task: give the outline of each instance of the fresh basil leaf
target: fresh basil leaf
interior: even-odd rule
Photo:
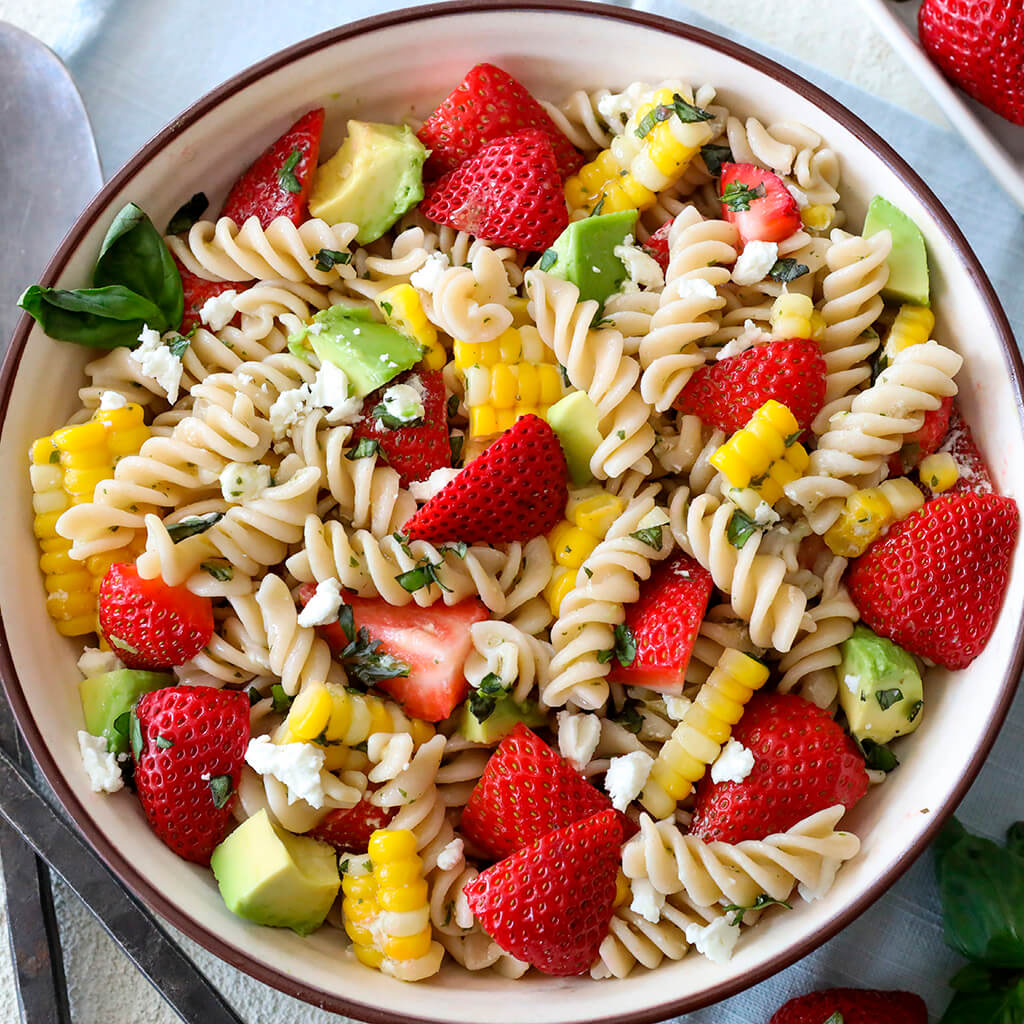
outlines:
[[[740,509],[736,507],[731,517],[727,529],[727,538],[732,545],[738,549],[742,548],[753,533],[760,529],[756,522]]]
[[[351,605],[344,604],[339,608],[338,620],[338,624],[342,630],[348,642],[351,643],[355,638],[356,633],[354,622],[354,613]]]
[[[794,257],[784,257],[777,260],[768,273],[768,278],[781,283],[787,283],[809,273],[809,266],[799,263]]]
[[[311,258],[315,263],[316,269],[323,272],[327,272],[337,265],[345,265],[350,263],[352,257],[350,253],[343,251],[321,248]],[[384,302],[381,307],[389,307],[384,311],[387,315],[391,314],[390,304]]]
[[[557,262],[558,256],[557,252],[552,247],[544,251],[538,264],[538,269],[545,272],[551,269]]]
[[[129,736],[133,757],[136,762],[140,760],[143,752],[144,742],[141,724],[138,718],[135,708],[133,706],[129,714]]]
[[[837,1011],[835,1013],[831,1014],[829,1018],[823,1024],[845,1024],[844,1016],[841,1012]]]
[[[223,775],[212,776],[208,781],[214,805],[217,809],[221,809],[227,804],[234,792],[234,787],[232,779],[229,774],[221,774]]]
[[[597,651],[596,658],[599,664],[608,664],[614,656],[614,649],[606,649],[606,650]]]
[[[282,165],[277,171],[277,178],[282,188],[293,194],[297,194],[302,191],[302,187],[293,171],[302,158],[305,151],[297,148],[292,150]]]
[[[875,691],[875,698],[882,711],[886,711],[895,704],[904,699],[903,691],[898,688],[891,688],[889,689]]]
[[[601,216],[602,214],[605,203],[605,197],[603,194],[588,216],[593,217]]]
[[[129,739],[130,733],[130,712],[126,711],[121,713],[113,720],[112,727],[115,732],[125,739]]]
[[[751,905],[728,904],[722,908],[727,913],[734,913],[735,915],[730,923],[734,926],[738,926],[742,924],[744,916],[747,912],[758,910],[775,905],[781,906],[788,910],[792,910],[792,905],[787,901],[774,898],[764,893],[760,893]]]
[[[167,346],[173,356],[180,360],[185,354],[190,346],[190,338],[178,334],[167,339]]]
[[[766,195],[765,187],[762,182],[752,189],[738,181],[732,181],[725,188],[719,198],[731,212],[740,212],[749,211],[751,202]]]
[[[439,551],[442,552],[451,551],[459,558],[464,560],[468,552],[469,545],[465,542],[460,541],[455,543],[442,545]]]
[[[624,622],[616,625],[614,629],[615,643],[615,655],[620,664],[624,667],[629,667],[635,659],[637,652],[636,641],[631,629]]]
[[[352,461],[377,455],[385,462],[389,462],[383,448],[378,440],[372,438],[362,437],[353,449],[344,455],[347,460]]]
[[[396,531],[391,535],[393,540],[400,546],[403,552],[407,557],[412,558],[413,556],[412,551],[409,545],[409,540],[407,536],[398,531]]]
[[[707,111],[687,101],[679,93],[674,93],[672,99],[672,107],[674,112],[679,118],[682,123],[697,123],[713,120],[713,115]]]
[[[734,157],[729,145],[715,145],[709,144],[701,147],[701,155],[709,174],[713,177],[719,177],[721,173],[721,168],[724,163],[734,162]]]
[[[452,468],[459,468],[465,439],[464,435],[453,433],[449,435],[449,443]]]
[[[998,987],[997,972],[979,965],[969,963],[959,970],[949,981],[948,985],[956,991],[978,993],[989,992]]]
[[[280,714],[287,714],[293,702],[294,698],[288,695],[281,684],[274,684],[271,688],[271,694],[274,711]]]
[[[426,555],[414,568],[395,576],[395,580],[410,593],[414,593],[421,588],[436,584],[442,591],[451,592],[451,588],[445,585],[438,576],[437,570],[443,567],[443,562],[432,563]]]
[[[913,722],[923,708],[923,700],[918,700],[911,705],[907,712],[907,718],[909,722]]]
[[[875,742],[869,739],[859,740],[859,745],[865,758],[865,764],[868,769],[878,770],[889,773],[901,764],[887,746]]]
[[[177,210],[168,223],[165,234],[178,234],[189,230],[202,216],[208,207],[209,203],[207,196],[202,192],[197,192]]]
[[[1012,853],[1019,857],[1024,857],[1024,822],[1016,822],[1008,829],[1007,836],[1007,849]]]
[[[493,672],[488,672],[480,681],[477,687],[477,691],[487,696],[498,697],[503,695],[507,692],[507,688],[503,685],[499,676]]]
[[[360,627],[355,637],[341,653],[340,659],[346,670],[350,683],[354,682],[365,689],[381,680],[409,676],[410,666],[381,648],[381,642],[372,639],[365,627]]]
[[[227,582],[233,579],[233,567],[210,562],[204,562],[199,566],[218,582]]]
[[[453,394],[447,399],[446,408],[447,417],[452,418],[456,417],[458,413],[459,403],[459,399],[457,395]]]
[[[629,732],[633,734],[637,734],[641,731],[643,724],[643,717],[633,702],[627,701],[619,712],[610,716],[612,720],[616,722]]]
[[[387,429],[395,430],[421,426],[424,422],[422,417],[404,420],[394,416],[387,412],[386,405],[382,402],[372,408],[371,414]]]
[[[213,512],[200,516],[187,516],[177,523],[167,525],[167,532],[173,542],[177,543],[189,537],[204,533],[222,518],[225,513],[217,512]]]
[[[1024,1019],[1024,978],[1008,981],[1000,990],[982,993],[957,992],[938,1024],[1020,1024]]]
[[[656,551],[660,551],[662,545],[663,533],[663,526],[657,526],[644,528],[630,534],[631,537],[652,548]]]
[[[120,285],[79,290],[47,289],[34,285],[24,291],[17,304],[36,320],[49,337],[95,348],[131,347],[137,344],[139,335],[144,327],[160,325],[164,319],[161,310],[147,299]]]
[[[157,735],[155,738],[155,745],[160,749],[167,749],[173,747],[174,744],[172,740],[162,735]]]

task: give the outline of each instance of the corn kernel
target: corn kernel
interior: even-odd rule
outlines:
[[[825,231],[831,224],[835,215],[835,208],[829,204],[812,204],[804,208],[801,212],[801,218],[804,225],[812,230]]]
[[[580,529],[596,537],[603,538],[612,524],[622,513],[625,507],[622,499],[616,496],[602,493],[580,502],[573,511],[572,519]]]
[[[430,949],[432,938],[432,934],[429,928],[411,936],[399,936],[387,938],[383,944],[383,954],[390,959],[401,961],[413,960],[426,956]]]
[[[544,591],[544,595],[553,614],[557,616],[562,602],[575,585],[576,572],[566,568],[560,571],[556,569]]]
[[[947,452],[940,452],[925,457],[918,467],[920,480],[936,493],[941,493],[951,488],[957,481],[959,477],[959,468],[953,456]]]
[[[928,341],[935,323],[934,314],[926,307],[904,304],[900,308],[886,340],[884,352],[890,362],[902,349]]]
[[[784,293],[774,301],[769,317],[772,328],[772,337],[776,339],[803,338],[810,338],[812,334],[811,319],[814,309],[812,300],[808,296],[797,293]]]
[[[368,847],[368,852],[374,864],[412,857],[416,855],[416,837],[409,829],[396,830],[380,829],[372,833]]]

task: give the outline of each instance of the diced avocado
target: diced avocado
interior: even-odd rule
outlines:
[[[169,674],[129,669],[121,669],[82,679],[79,685],[80,694],[87,731],[93,735],[106,738],[109,751],[116,754],[128,752],[127,730],[120,731],[113,726],[119,717],[129,712],[132,706],[142,695],[173,684],[175,679]]]
[[[892,236],[892,249],[888,258],[890,274],[886,287],[882,291],[883,298],[891,301],[929,307],[929,277],[927,257],[924,239],[919,229],[912,219],[897,207],[880,196],[875,196],[869,206],[863,229],[863,236],[868,237],[884,229],[888,229]]]
[[[562,447],[573,483],[578,486],[587,485],[593,478],[590,468],[590,460],[603,440],[598,427],[600,416],[598,409],[585,392],[577,391],[561,399],[549,408],[545,418],[557,435]]]
[[[840,678],[839,699],[848,720],[851,733],[859,740],[869,739],[883,745],[896,737],[913,732],[920,724],[923,708],[923,692],[921,675],[912,656],[890,640],[878,636],[865,626],[857,624],[850,638],[841,645],[842,661],[838,670]]]
[[[313,323],[289,336],[289,349],[299,356],[308,345],[322,362],[328,361],[342,369],[348,378],[352,395],[361,398],[385,384],[400,373],[411,368],[422,356],[422,346],[392,327],[373,321],[371,312],[363,308],[337,304],[319,312],[313,317]]]
[[[550,274],[575,284],[580,291],[580,301],[594,299],[601,303],[620,289],[627,275],[626,269],[621,260],[614,255],[614,248],[623,244],[634,228],[637,216],[636,210],[624,210],[618,212],[590,217],[570,223],[541,258],[539,266]]]
[[[316,171],[309,201],[310,214],[332,225],[347,221],[358,226],[356,241],[363,246],[377,239],[394,224],[398,218],[423,198],[422,168],[428,153],[409,126],[396,126],[349,120],[348,136],[336,153]]]
[[[322,925],[338,893],[340,881],[335,851],[325,843],[306,836],[294,835],[272,823],[265,810],[261,810],[234,830],[213,852],[210,863],[226,905],[233,913],[256,924],[290,928],[301,935],[308,935]]]
[[[536,703],[531,701],[517,702],[509,695],[496,700],[493,710],[481,723],[470,709],[469,701],[463,705],[462,714],[458,732],[466,741],[487,744],[497,743],[512,731],[517,723],[521,722],[529,727],[536,727],[544,724],[547,719]]]

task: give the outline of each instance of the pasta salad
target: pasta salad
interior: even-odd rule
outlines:
[[[670,80],[540,102],[500,67],[478,64],[422,124],[351,122],[338,152],[320,154],[325,110],[308,111],[241,174],[213,220],[203,192],[184,203],[161,234],[134,203],[114,218],[85,289],[28,288],[20,302],[50,337],[106,350],[86,365],[78,414],[29,450],[35,521],[48,612],[60,634],[81,639],[82,761],[95,791],[133,790],[154,833],[183,859],[211,867],[227,907],[250,922],[308,933],[327,925],[363,964],[411,982],[434,975],[448,956],[465,969],[621,978],[689,952],[727,961],[747,928],[824,896],[860,843],[842,816],[898,766],[899,741],[927,715],[927,666],[968,667],[993,633],[1019,525],[1015,501],[999,495],[955,402],[961,355],[933,339],[926,244],[912,219],[880,195],[857,224],[844,211],[839,157],[814,130],[791,121],[767,125],[724,108],[712,88]]]

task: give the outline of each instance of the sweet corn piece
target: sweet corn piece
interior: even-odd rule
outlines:
[[[882,532],[892,521],[892,507],[885,495],[878,487],[859,490],[848,496],[837,520],[824,535],[825,542],[836,555],[848,558],[859,556]]]
[[[326,685],[317,684],[300,691],[294,700],[288,712],[287,723],[290,733],[300,741],[313,740],[326,730],[331,716],[333,701]]]
[[[813,332],[811,320],[814,310],[813,302],[810,297],[797,293],[783,293],[773,303],[769,317],[772,329],[772,338],[779,339],[801,338],[810,339]]]
[[[556,563],[571,569],[578,569],[594,550],[599,542],[600,538],[589,533],[565,521],[556,526],[549,537],[549,541]]]
[[[448,356],[438,339],[437,331],[426,317],[416,291],[411,285],[404,283],[385,290],[378,295],[375,301],[384,314],[389,324],[416,341],[423,347],[422,363],[428,371],[442,369]]]
[[[936,493],[941,493],[950,489],[957,481],[959,477],[959,468],[953,456],[948,452],[939,452],[925,457],[918,466],[920,481]]]
[[[563,600],[574,587],[577,573],[567,568],[555,569],[544,591],[544,596],[553,614],[557,616]]]
[[[620,497],[602,492],[581,502],[574,507],[571,516],[573,522],[582,530],[596,537],[603,538],[613,523],[624,512],[625,504]]]
[[[885,343],[884,354],[890,362],[903,349],[928,341],[935,323],[934,315],[929,308],[904,303],[900,308],[890,330]]]
[[[835,207],[830,204],[810,204],[801,211],[801,219],[804,225],[812,230],[825,231],[832,223],[835,216]]]
[[[799,448],[790,440],[800,431],[796,419],[787,407],[774,400],[769,400],[754,413],[745,427],[734,433],[710,458],[711,464],[721,471],[734,487],[745,488],[754,480],[766,477],[773,463],[782,457],[798,465],[801,460],[800,451],[790,454],[787,448]]]
[[[898,477],[884,481],[879,488],[892,508],[892,521],[900,521],[906,518],[924,504],[924,496],[919,488],[907,477]]]

